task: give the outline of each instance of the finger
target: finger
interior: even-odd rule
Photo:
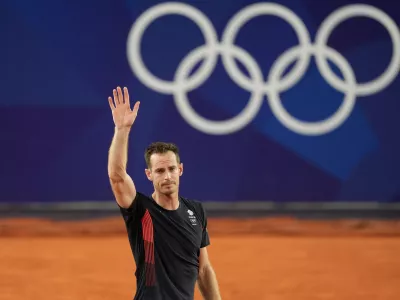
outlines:
[[[111,97],[108,97],[108,100],[111,110],[114,110],[115,108],[113,101]]]
[[[117,92],[114,88],[113,93],[113,94],[115,106],[118,106],[120,104],[119,101],[117,93]]]
[[[119,86],[117,89],[119,102],[120,104],[124,104],[124,101],[121,88]]]
[[[130,108],[130,102],[128,89],[125,87],[124,88],[124,94],[125,104],[127,104],[127,107]]]
[[[134,106],[133,111],[136,115],[137,114],[139,109],[140,103],[140,101],[137,101]]]

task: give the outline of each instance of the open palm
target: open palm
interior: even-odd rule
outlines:
[[[113,118],[115,125],[119,130],[125,127],[131,127],[135,121],[138,111],[140,102],[138,100],[134,106],[132,110],[130,107],[130,103],[128,90],[125,86],[123,94],[121,87],[116,87],[118,88],[113,90],[113,95],[114,101],[110,96],[108,99],[112,112]]]

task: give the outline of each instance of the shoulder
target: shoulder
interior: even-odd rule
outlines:
[[[135,200],[136,201],[138,205],[143,206],[141,207],[149,209],[150,208],[153,201],[151,197],[151,196],[145,194],[141,192],[137,192]]]
[[[118,206],[119,208],[122,213],[131,213],[138,210],[142,209],[149,201],[151,201],[150,197],[140,192],[136,192],[136,195],[131,204],[130,207],[126,208],[121,207],[118,203]]]
[[[136,195],[136,199],[143,200],[150,200],[150,196],[147,195],[141,192],[137,191]]]

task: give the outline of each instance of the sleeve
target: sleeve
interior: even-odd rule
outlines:
[[[121,214],[126,224],[127,225],[133,221],[140,220],[141,218],[144,214],[145,209],[144,208],[144,201],[146,197],[146,196],[138,192],[137,191],[135,198],[130,207],[126,208],[121,207],[117,202],[117,204],[119,208]]]
[[[200,202],[200,206],[202,215],[202,238],[201,245],[200,247],[202,248],[207,246],[210,245],[210,240],[208,232],[208,224],[207,215],[205,210],[202,204]]]

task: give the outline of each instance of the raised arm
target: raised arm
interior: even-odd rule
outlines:
[[[127,173],[126,169],[127,161],[128,143],[130,130],[136,118],[138,112],[140,101],[136,102],[132,111],[130,105],[128,89],[125,87],[123,93],[120,87],[116,87],[118,88],[113,90],[113,99],[110,97],[108,98],[115,126],[115,131],[109,151],[108,164],[108,173],[112,189],[117,202],[122,208],[128,208],[134,200],[136,195],[136,189],[132,178]]]

